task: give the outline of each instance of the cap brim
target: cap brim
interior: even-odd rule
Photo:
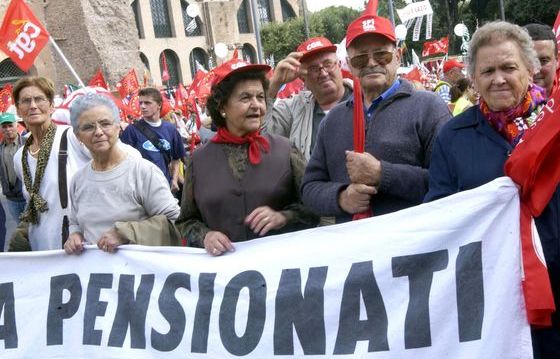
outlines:
[[[265,71],[267,74],[271,69],[272,68],[268,65],[262,64],[250,64],[252,65],[248,65],[240,67],[229,72],[220,82],[228,78],[232,75],[238,73],[250,71]]]
[[[309,58],[317,54],[325,52],[332,52],[336,53],[337,49],[336,45],[331,45],[333,46],[328,46],[314,49],[306,52],[304,54],[300,59],[300,61],[304,61]]]

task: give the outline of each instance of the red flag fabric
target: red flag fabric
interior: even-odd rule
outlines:
[[[238,52],[238,50],[236,47],[232,55],[232,59],[240,59]]]
[[[363,102],[361,88],[360,83],[358,78],[353,78],[354,96],[353,119],[353,129],[354,151],[362,154],[365,150],[365,120],[363,106]],[[357,220],[367,218],[372,216],[371,208],[365,212],[353,214],[353,220]]]
[[[99,69],[90,80],[88,83],[88,86],[99,87],[109,90],[109,88],[104,78],[103,73],[101,69]]]
[[[422,75],[420,71],[417,67],[415,67],[403,77],[406,77],[404,78],[410,81],[415,81],[422,82]]]
[[[205,72],[199,70],[196,73],[194,79],[189,88],[189,98],[193,97],[194,98],[198,99],[201,106],[205,105],[207,97],[208,97],[211,91],[211,85],[214,75],[213,71]]]
[[[164,54],[163,52],[161,56],[162,60],[162,75],[161,77],[163,82],[166,82],[170,80],[170,77],[166,60],[165,52]]]
[[[6,112],[9,107],[14,103],[12,96],[12,88],[13,88],[11,84],[7,84],[1,89],[0,90],[0,112]]]
[[[300,78],[296,78],[296,79],[282,86],[277,95],[277,98],[282,99],[289,98],[299,93],[304,87],[304,83]]]
[[[49,40],[49,34],[23,0],[12,0],[6,11],[4,19],[0,28],[0,50],[7,54],[18,67],[25,72],[29,70],[42,49],[46,45]]]
[[[135,70],[131,69],[116,85],[118,91],[122,99],[126,99],[125,98],[139,89],[139,84],[137,76]]]
[[[448,38],[447,36],[438,40],[428,41],[424,43],[423,47],[422,56],[425,57],[432,56],[438,54],[447,54],[448,52]]]
[[[372,15],[376,16],[377,15],[378,1],[379,0],[369,0],[368,4],[367,4],[365,9],[362,15]]]
[[[550,315],[555,309],[552,292],[545,261],[541,253],[538,236],[531,219],[540,215],[552,197],[560,181],[560,169],[557,158],[560,148],[560,91],[556,90],[552,95],[537,117],[535,125],[526,131],[521,141],[516,147],[505,164],[505,173],[520,186],[521,212],[521,233],[524,280],[523,286],[528,318],[531,324],[539,326],[551,326],[551,321]]]

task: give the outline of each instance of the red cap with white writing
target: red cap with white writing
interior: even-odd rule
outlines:
[[[392,42],[396,42],[396,37],[393,25],[390,20],[376,15],[377,14],[378,0],[369,0],[369,1],[364,11],[360,17],[355,20],[348,26],[346,36],[346,47],[348,48],[355,39],[366,34],[374,34],[382,36],[388,39]]]
[[[304,61],[313,55],[323,52],[336,52],[337,48],[336,46],[332,44],[329,40],[323,37],[315,37],[309,39],[298,46],[297,51],[303,53],[303,55],[300,59],[300,61]]]
[[[235,73],[250,71],[263,71],[267,73],[271,70],[270,66],[263,64],[252,64],[236,58],[232,58],[232,59],[213,69],[212,86],[215,86],[228,77]]]

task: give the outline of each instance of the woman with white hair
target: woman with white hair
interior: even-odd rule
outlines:
[[[169,188],[168,183],[160,170],[149,161],[130,155],[118,145],[120,114],[113,100],[106,96],[92,93],[83,96],[75,101],[70,110],[70,119],[75,134],[90,152],[92,157],[91,162],[76,173],[70,188],[71,208],[69,238],[64,247],[65,252],[77,254],[81,252],[84,244],[96,244],[101,249],[108,252],[114,252],[119,245],[131,243],[158,245],[172,244],[169,237],[161,234],[157,240],[147,233],[142,233],[142,238],[130,238],[132,231],[126,232],[115,226],[116,222],[123,223],[143,221],[158,216],[163,216],[170,221],[174,221],[179,213],[179,207]]]
[[[533,76],[539,69],[540,65],[528,33],[519,26],[505,22],[493,22],[483,26],[475,32],[469,45],[468,62],[468,71],[480,96],[479,104],[468,109],[445,124],[436,138],[429,170],[429,190],[424,200],[428,201],[477,187],[504,175],[504,164],[515,147],[521,141],[526,130],[536,124],[537,117],[545,102],[545,90],[533,83]],[[560,317],[557,312],[560,305],[560,192],[557,188],[546,208],[535,220],[543,248],[557,310],[552,317],[552,328],[532,328],[534,358],[558,358],[560,354]]]

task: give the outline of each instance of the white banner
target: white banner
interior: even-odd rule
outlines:
[[[420,36],[420,32],[423,21],[423,17],[417,17],[416,20],[413,30],[413,34],[412,39],[414,41],[418,41]]]
[[[425,0],[423,1],[415,2],[410,4],[406,6],[402,9],[396,9],[398,15],[400,19],[403,23],[411,19],[431,14],[433,14],[433,11],[429,1]]]
[[[432,35],[432,28],[433,20],[433,16],[434,15],[430,14],[426,16],[427,21],[426,26],[426,40],[431,39]]]
[[[502,178],[478,189],[384,216],[236,244],[236,252],[214,258],[202,251],[187,248],[124,246],[115,254],[103,253],[90,245],[80,256],[69,256],[59,251],[0,254],[0,358],[232,358],[236,357],[265,358],[337,357],[348,358],[532,358],[532,349],[520,283],[519,212],[517,189],[509,179]]]

